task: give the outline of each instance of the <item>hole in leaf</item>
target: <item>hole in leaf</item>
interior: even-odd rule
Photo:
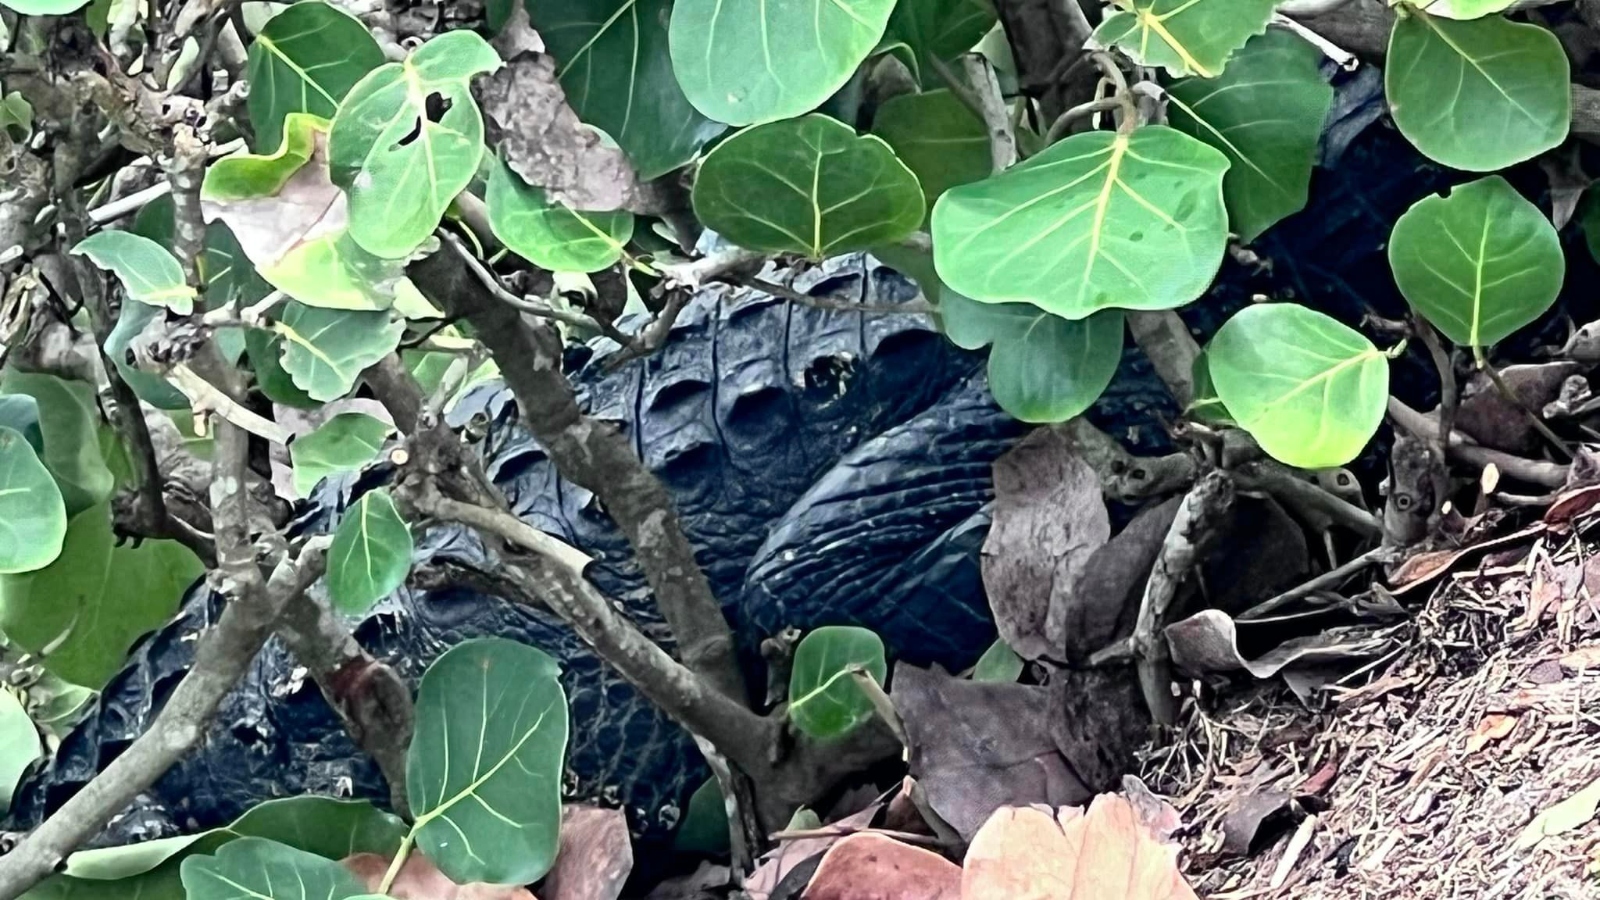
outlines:
[[[442,93],[435,92],[428,95],[424,101],[424,117],[418,118],[409,132],[396,143],[395,149],[408,146],[417,140],[420,136],[425,122],[439,123],[452,106],[452,101]]]

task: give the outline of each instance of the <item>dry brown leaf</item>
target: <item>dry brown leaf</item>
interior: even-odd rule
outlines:
[[[1067,435],[1056,429],[1038,429],[993,463],[995,499],[993,522],[982,549],[982,577],[1000,636],[1024,659],[1060,658],[1068,642],[1068,604],[1090,556],[1110,538],[1110,521],[1096,472],[1078,455]]]
[[[1258,790],[1238,798],[1226,814],[1222,825],[1224,837],[1222,853],[1235,856],[1250,856],[1262,851],[1299,820],[1304,814],[1290,793],[1278,790]]]
[[[1590,485],[1566,491],[1557,496],[1545,513],[1544,522],[1553,525],[1563,525],[1593,510],[1600,502],[1600,485]]]
[[[1523,456],[1532,455],[1538,451],[1542,439],[1531,423],[1525,409],[1542,410],[1546,404],[1558,397],[1562,385],[1569,376],[1582,370],[1581,365],[1570,360],[1507,366],[1499,374],[1516,400],[1508,400],[1483,372],[1476,373],[1464,389],[1455,420],[1455,428],[1485,446]]]
[[[1343,661],[1379,655],[1391,646],[1390,637],[1396,628],[1375,626],[1342,626],[1286,641],[1254,659],[1247,659],[1239,648],[1239,628],[1253,626],[1251,622],[1238,623],[1221,610],[1208,609],[1166,627],[1165,633],[1175,665],[1191,672],[1200,673],[1244,670],[1261,679],[1271,678],[1287,666]]]
[[[1091,555],[1084,567],[1075,590],[1064,605],[1062,617],[1067,626],[1066,660],[1081,661],[1131,631],[1145,583],[1183,499],[1178,496],[1141,510],[1125,528]]]
[[[1086,813],[1079,809],[1061,809],[1055,816],[1037,807],[1005,808],[996,811],[973,840],[964,863],[961,900],[1195,900],[1196,896],[1177,869],[1178,846],[1159,842],[1139,820],[1132,804],[1116,794],[1096,797]]]
[[[617,900],[633,867],[632,845],[625,814],[620,810],[580,805],[565,805],[563,809],[559,851],[553,867],[539,886],[543,900]]]
[[[1562,834],[1582,826],[1592,818],[1600,804],[1600,778],[1581,790],[1538,814],[1519,835],[1514,844],[1516,849],[1525,850],[1533,847],[1546,837]]]
[[[422,854],[413,852],[407,858],[387,895],[395,900],[536,900],[533,894],[523,887],[478,883],[459,885],[450,880]],[[348,857],[341,862],[362,881],[367,889],[376,893],[393,858],[364,852]]]
[[[782,842],[762,857],[761,864],[745,880],[743,888],[753,900],[767,900],[790,871],[823,853],[849,833],[848,829],[865,828],[870,826],[881,806],[875,805],[834,823],[836,833]]]
[[[1398,595],[1425,584],[1452,568],[1461,560],[1474,553],[1506,547],[1544,532],[1547,526],[1541,521],[1516,532],[1476,543],[1460,549],[1423,552],[1409,558],[1402,562],[1389,577],[1391,593]]]
[[[960,900],[962,876],[961,868],[938,854],[875,833],[861,833],[843,839],[828,850],[801,896],[802,900]]]
[[[1561,656],[1559,660],[1560,668],[1570,673],[1575,673],[1600,669],[1600,645],[1592,645],[1577,648]]]
[[[1518,720],[1516,716],[1497,713],[1491,713],[1482,718],[1467,741],[1465,751],[1469,755],[1482,751],[1489,743],[1501,740],[1510,734],[1514,729]]]

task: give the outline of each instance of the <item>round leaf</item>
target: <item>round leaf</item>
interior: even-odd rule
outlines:
[[[543,876],[553,863],[558,846],[561,783],[568,732],[568,714],[557,662],[545,652],[501,638],[467,640],[440,656],[423,676],[416,702],[416,732],[407,755],[407,787],[416,821],[417,845],[452,881],[527,884]]]
[[[39,426],[44,442],[44,451],[39,457],[56,481],[68,518],[108,498],[115,487],[115,479],[100,450],[99,437],[100,417],[93,386],[86,382],[67,380],[51,374],[6,370],[0,377],[0,393],[29,395],[38,402]]]
[[[5,395],[0,393],[0,427],[10,428],[22,434],[36,454],[43,452],[43,433],[39,424],[39,412],[37,400],[31,396],[24,394]]]
[[[851,128],[820,114],[749,128],[715,147],[702,164],[693,189],[693,204],[700,221],[730,241],[748,249],[771,253],[797,253],[818,259],[900,240],[917,229],[924,216],[924,199],[916,177],[879,137],[857,135]]]
[[[103,503],[75,515],[68,526],[59,556],[46,567],[29,572],[0,577],[0,631],[28,651],[42,655],[43,666],[66,681],[99,690],[122,666],[128,651],[137,639],[174,616],[187,589],[204,573],[204,565],[189,549],[172,540],[151,540],[117,545],[109,504]]]
[[[1542,27],[1511,22],[1496,15],[1467,22],[1442,19],[1405,5],[1390,34],[1385,89],[1391,114],[1401,133],[1425,155],[1445,165],[1471,171],[1492,171],[1523,161],[1563,143],[1568,133],[1571,117],[1570,66],[1557,36]]]
[[[811,736],[825,739],[844,735],[872,717],[875,713],[871,702],[850,674],[850,666],[859,665],[881,685],[887,678],[887,663],[883,641],[869,629],[852,626],[824,626],[811,630],[796,647],[789,685],[789,716],[796,726]]]
[[[765,0],[733,3],[722,0],[676,0],[672,8],[669,33],[670,54],[677,79],[692,104],[710,119],[735,125],[768,122],[800,115],[820,105],[846,83],[881,40],[896,0]]]
[[[338,862],[266,839],[250,837],[233,841],[216,850],[215,854],[190,856],[181,863],[181,878],[186,900],[342,900],[370,895],[355,875]]]
[[[335,310],[316,308],[288,301],[274,329],[284,338],[281,366],[292,378],[294,384],[314,399],[325,402],[340,398],[350,391],[362,371],[383,359],[397,347],[405,327],[404,321],[392,321],[388,312]]]
[[[479,35],[460,29],[433,37],[401,63],[388,63],[366,74],[343,99],[327,140],[332,179],[349,194],[349,234],[362,248],[383,259],[405,258],[428,239],[454,197],[467,187],[477,171],[484,144],[482,117],[468,86],[473,76],[495,70],[502,64],[498,55]],[[449,106],[436,122],[427,115],[427,101],[438,94]]]
[[[935,201],[949,188],[982,180],[992,173],[992,161],[987,129],[949,89],[894,96],[879,107],[873,119],[873,133],[882,139],[917,177],[930,212]]]
[[[363,614],[377,602],[400,587],[410,570],[415,544],[408,528],[386,490],[374,490],[366,493],[345,513],[335,533],[328,555],[327,586],[333,605],[342,612],[355,615]]]
[[[529,3],[532,24],[561,65],[558,73],[569,103],[583,121],[607,132],[627,154],[642,180],[654,179],[693,160],[706,143],[721,134],[727,126],[706,118],[690,104],[673,72],[668,38],[669,0],[567,0],[561,3]]]
[[[22,705],[11,691],[0,689],[0,816],[8,809],[16,786],[40,755],[40,740],[38,731]]]
[[[1212,78],[1222,74],[1231,54],[1243,46],[1250,37],[1264,31],[1277,0],[1116,0],[1116,9],[1108,14],[1093,35],[1103,45],[1114,44],[1141,65],[1162,66],[1173,76],[1195,75],[1204,78]]]
[[[343,413],[335,416],[311,433],[295,439],[289,447],[295,493],[306,498],[322,479],[334,474],[357,470],[376,458],[391,428],[388,424],[374,417],[360,413]]]
[[[1289,465],[1310,469],[1340,466],[1354,459],[1374,434],[1386,409],[1389,379],[1387,357],[1359,333],[1328,316],[1296,304],[1276,303],[1246,307],[1226,322],[1207,347],[1209,370],[1218,397],[1235,420],[1273,457]]]
[[[320,407],[321,403],[308,395],[295,384],[292,377],[282,368],[281,357],[284,341],[281,336],[262,328],[246,328],[244,333],[247,359],[255,373],[257,385],[265,396],[273,402],[300,409],[312,409]]]
[[[1003,410],[1022,421],[1032,423],[1063,422],[1084,412],[1098,399],[1113,378],[1122,356],[1124,313],[1116,309],[1105,310],[1084,319],[1067,320],[1025,303],[984,304],[947,290],[941,293],[940,311],[947,336],[959,346],[973,350],[992,342],[988,371],[990,390]]]
[[[196,291],[186,283],[183,270],[178,260],[161,245],[147,238],[125,231],[102,231],[79,242],[72,250],[73,255],[86,255],[96,266],[115,272],[129,298],[153,306],[167,308],[180,315],[187,315],[193,312]]]
[[[1397,286],[1410,303],[1432,324],[1459,346],[1482,347],[1495,343],[1540,317],[1554,302],[1564,281],[1565,261],[1556,229],[1535,205],[1523,198],[1498,174],[1455,187],[1448,196],[1428,196],[1415,204],[1395,222],[1387,251]]]
[[[633,215],[625,210],[606,212],[578,212],[549,199],[543,189],[527,185],[502,162],[496,162],[492,168],[485,197],[491,230],[509,249],[541,268],[553,271],[590,273],[609,267],[620,259],[633,231]]]
[[[49,472],[21,433],[11,428],[0,426],[0,573],[23,573],[46,566],[60,554],[67,529],[67,517],[60,492]]]
[[[1430,0],[1422,4],[1429,14],[1459,20],[1470,20],[1480,18],[1504,11],[1514,4],[1515,0]]]
[[[993,27],[996,21],[995,9],[988,0],[910,0],[896,4],[887,26],[884,43],[899,41],[911,48],[917,61],[918,75],[924,85],[943,84],[931,60],[948,61],[972,49]]]
[[[250,47],[248,109],[258,148],[276,148],[283,141],[285,117],[292,113],[309,113],[331,120],[345,95],[363,76],[386,62],[382,51],[364,24],[339,8],[314,0],[304,0],[289,6],[269,20]]]
[[[1332,104],[1334,92],[1320,72],[1321,51],[1285,30],[1272,29],[1250,40],[1216,79],[1185,78],[1169,87],[1169,124],[1225,153],[1231,164],[1222,183],[1233,230],[1248,244],[1274,223],[1304,207],[1323,124]]]
[[[1130,136],[1097,131],[1071,136],[1022,164],[983,181],[951,189],[935,204],[931,223],[938,276],[953,290],[983,303],[1029,302],[1065,318],[1080,319],[1106,307],[1147,310],[1174,308],[1192,302],[1208,288],[1221,262],[1229,231],[1221,184],[1230,162],[1221,152],[1170,127],[1147,125]]]
[[[1025,665],[1024,660],[1002,639],[997,639],[975,664],[971,677],[974,682],[1013,683],[1022,675]]]

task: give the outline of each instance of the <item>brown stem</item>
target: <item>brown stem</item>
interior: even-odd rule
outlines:
[[[1012,129],[1009,112],[995,71],[986,58],[978,54],[968,54],[962,58],[968,84],[972,87],[979,104],[980,116],[988,132],[993,170],[999,173],[1016,164],[1018,157],[1017,143]]]
[[[479,280],[463,270],[458,255],[439,253],[411,266],[411,274],[425,294],[444,305],[450,313],[467,319],[501,367],[524,421],[563,477],[593,492],[630,543],[686,664],[725,694],[743,704],[748,696],[737,660],[733,635],[680,523],[667,488],[635,456],[631,442],[614,426],[585,416],[578,407],[571,384],[562,372],[561,342],[554,330],[524,319],[515,307],[498,301]]]
[[[1188,408],[1194,400],[1193,370],[1200,351],[1197,343],[1178,314],[1172,310],[1156,311],[1131,311],[1126,316],[1129,331],[1181,408]]]
[[[1458,430],[1449,434],[1449,457],[1480,469],[1493,463],[1502,474],[1526,483],[1551,488],[1560,488],[1566,484],[1570,466],[1539,460],[1531,460],[1471,443]],[[1392,396],[1388,399],[1388,414],[1397,425],[1422,438],[1428,438],[1438,434],[1438,426],[1431,417],[1415,410]]]

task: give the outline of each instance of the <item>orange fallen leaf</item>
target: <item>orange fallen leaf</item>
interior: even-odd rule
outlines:
[[[560,834],[560,848],[553,867],[540,884],[540,892],[545,900],[617,900],[633,867],[632,843],[625,815],[621,810],[572,804],[563,806],[563,819]]]
[[[1491,712],[1479,721],[1466,745],[1466,753],[1470,755],[1482,751],[1489,743],[1503,739],[1513,731],[1518,720],[1515,716]]]
[[[806,889],[801,895],[801,900],[960,900],[962,879],[961,868],[938,854],[874,833],[859,833],[843,839],[831,847],[823,857]]]
[[[1158,841],[1138,819],[1133,806],[1120,795],[1102,795],[1094,799],[1086,813],[1077,808],[1063,808],[1055,815],[1036,807],[998,809],[974,837],[965,860],[961,900],[1198,900],[1177,869],[1178,847]]]
[[[479,883],[459,885],[449,879],[422,854],[413,852],[405,861],[387,896],[399,900],[538,900],[526,888]],[[367,889],[377,893],[392,858],[370,853],[362,853],[345,858],[341,863],[360,879]]]

